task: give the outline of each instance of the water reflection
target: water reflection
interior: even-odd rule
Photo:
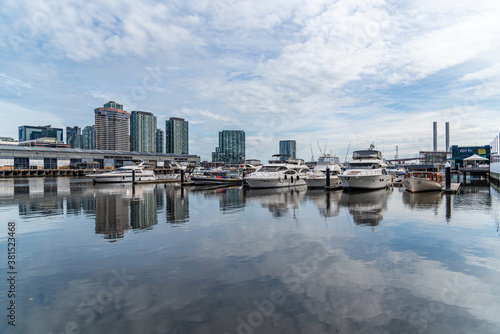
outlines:
[[[261,206],[268,209],[272,213],[273,217],[283,217],[288,212],[299,208],[307,190],[307,186],[299,186],[295,187],[278,188],[264,189],[248,189],[244,190],[244,201],[256,201],[260,202]]]
[[[62,215],[64,212],[64,198],[58,194],[58,189],[63,189],[62,187],[58,187],[58,185],[63,183],[57,178],[29,178],[25,179],[14,179],[14,194],[18,199],[19,212],[20,216],[28,217],[49,216],[53,216]]]
[[[361,225],[377,226],[383,219],[383,213],[387,208],[387,199],[392,190],[382,189],[366,192],[342,192],[340,200],[340,205],[348,208],[349,211],[352,216],[355,223]]]
[[[133,229],[143,229],[158,224],[157,213],[157,197],[155,192],[156,184],[145,184],[143,185],[137,185],[133,187],[133,196],[130,205],[130,215],[131,225]]]
[[[175,224],[179,224],[186,223],[189,219],[189,198],[188,191],[181,187],[173,185],[165,185],[166,199],[166,217],[167,223]]]
[[[314,190],[308,189],[307,194],[307,198],[311,200],[315,203],[318,208],[320,215],[325,218],[338,216],[340,212],[340,207],[339,203],[342,195],[342,191],[336,191]]]
[[[428,209],[436,210],[440,205],[442,201],[443,195],[441,191],[423,192],[412,193],[408,191],[402,191],[402,200],[404,205],[412,209],[421,210],[430,210]]]

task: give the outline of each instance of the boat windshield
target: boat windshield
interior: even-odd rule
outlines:
[[[283,170],[285,170],[287,169],[283,166],[264,166],[258,171],[261,172],[275,172]]]
[[[380,165],[377,163],[371,163],[365,162],[361,163],[351,162],[349,164],[349,168],[354,169],[373,169],[380,168]]]

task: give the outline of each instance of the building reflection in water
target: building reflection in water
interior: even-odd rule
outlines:
[[[179,224],[183,223],[188,222],[189,218],[189,200],[188,191],[181,187],[174,185],[165,185],[166,197],[166,217],[167,223],[175,224]]]
[[[133,186],[133,197],[130,203],[130,213],[131,227],[134,229],[143,229],[157,224],[157,209],[156,184],[145,184],[143,185],[137,185]]]
[[[124,237],[124,233],[131,228],[129,220],[129,209],[130,197],[127,196],[128,192],[122,192],[119,190],[127,190],[121,187],[106,188],[97,184],[94,198],[95,204],[95,233],[103,235],[105,239],[114,240]]]
[[[261,189],[252,189],[244,190],[244,201],[256,201],[260,202],[261,206],[265,208],[268,208],[274,217],[283,217],[288,212],[299,208],[302,201],[307,191],[307,187],[305,186],[279,188]]]
[[[355,223],[359,225],[366,225],[374,227],[378,225],[383,219],[383,213],[387,208],[387,201],[389,194],[394,190],[388,189],[382,189],[378,190],[361,192],[342,192],[339,204],[343,207],[347,207]]]
[[[245,204],[244,201],[244,194],[242,190],[242,186],[225,187],[215,188],[212,186],[202,187],[204,186],[197,186],[192,189],[193,192],[202,192],[204,197],[217,197],[219,201],[219,206],[220,210],[224,213],[238,209],[243,208]]]
[[[64,197],[58,196],[57,191],[58,187],[56,178],[29,178],[25,179],[14,179],[14,194],[19,202],[19,215],[24,217],[51,216],[62,215],[64,212]]]

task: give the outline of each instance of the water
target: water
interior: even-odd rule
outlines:
[[[216,190],[183,189],[174,185],[93,185],[84,179],[47,178],[0,180],[0,211],[2,232],[0,236],[0,273],[7,276],[8,221],[16,226],[15,328],[8,324],[8,283],[3,278],[0,305],[4,312],[0,326],[1,333],[376,333],[500,333],[500,246],[499,227],[500,197],[498,188],[483,182],[476,182],[463,187],[458,195],[434,193],[410,194],[398,188],[365,193],[310,191],[305,188],[266,190],[222,189]]]

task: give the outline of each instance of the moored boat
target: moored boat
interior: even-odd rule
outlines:
[[[417,192],[434,191],[439,191],[443,189],[444,185],[444,179],[442,173],[432,172],[411,172],[406,175],[402,182],[403,187],[407,190],[413,193]]]
[[[341,187],[341,182],[338,176],[341,173],[340,160],[337,156],[333,156],[329,154],[325,154],[327,155],[320,156],[317,163],[312,172],[308,173],[305,180],[308,188],[323,188],[327,186],[331,188]],[[326,185],[326,178],[327,169],[330,175],[330,181],[329,185]]]
[[[86,177],[92,178],[93,182],[98,183],[126,183],[137,182],[154,181],[158,179],[152,169],[145,169],[146,165],[142,163],[138,165],[134,165],[124,166],[120,167],[115,170],[108,172],[91,174],[87,174]]]
[[[192,175],[190,179],[194,184],[198,186],[203,185],[201,186],[211,185],[224,186],[243,185],[243,178],[237,173],[232,172],[228,170],[223,170],[215,169],[205,171]]]
[[[347,168],[339,177],[342,183],[342,188],[346,190],[371,190],[380,189],[388,187],[392,184],[392,178],[388,173],[386,169],[387,165],[383,160],[381,151],[374,150],[375,146],[372,144],[368,150],[353,151],[353,159],[349,164]]]
[[[304,163],[303,159],[290,159],[285,161],[273,160],[269,161],[269,164],[263,165],[261,169],[245,177],[246,182],[250,188],[274,188],[306,185],[305,179],[307,171],[309,173],[309,168]]]

